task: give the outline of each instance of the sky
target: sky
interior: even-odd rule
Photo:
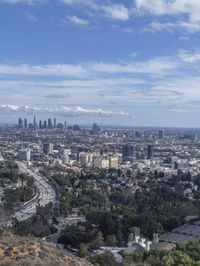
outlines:
[[[56,116],[59,121],[66,120],[68,124],[88,124],[96,122],[102,125],[152,126],[165,127],[200,127],[200,0],[195,0],[0,0],[0,123],[15,123],[19,117],[27,117],[31,122],[35,114],[38,120]]]

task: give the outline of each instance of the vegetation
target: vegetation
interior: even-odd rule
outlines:
[[[6,184],[11,183],[16,183],[18,179],[20,176],[18,172],[18,167],[14,162],[10,161],[2,161],[4,162],[0,162],[0,184],[3,188]]]
[[[109,266],[107,265],[112,266],[123,266],[123,264],[121,263],[116,262],[116,261],[113,254],[109,252],[105,252],[105,253],[95,256],[90,259],[94,266]]]
[[[16,233],[17,233],[20,235],[32,235],[36,237],[42,237],[50,235],[56,232],[57,230],[54,226],[49,223],[50,219],[52,215],[52,206],[50,203],[48,206],[42,207],[38,206],[36,215],[35,215],[29,219],[28,220],[19,222],[20,221],[15,221],[15,226],[14,228]]]
[[[89,241],[93,241],[95,237],[95,232],[101,232],[103,236],[103,241],[104,245],[116,245],[120,246],[126,243],[132,228],[138,226],[141,230],[141,234],[147,238],[152,239],[154,233],[158,233],[162,234],[175,228],[183,224],[185,216],[199,212],[200,200],[189,201],[184,193],[184,185],[181,181],[188,182],[192,177],[188,174],[184,174],[178,173],[178,176],[173,176],[166,181],[163,177],[163,173],[151,173],[149,180],[144,182],[144,177],[138,173],[137,177],[132,176],[130,172],[122,178],[128,182],[135,182],[136,178],[141,188],[134,193],[126,186],[118,188],[112,186],[112,184],[116,184],[120,175],[123,174],[119,170],[111,169],[106,172],[98,169],[87,169],[86,172],[81,172],[80,174],[74,175],[73,179],[65,173],[65,180],[60,188],[61,200],[61,214],[71,214],[74,208],[78,209],[80,214],[86,214],[86,225],[84,235],[90,234],[90,237],[84,237],[79,242],[68,240],[74,237],[76,240],[77,231],[79,226],[70,227],[62,232],[62,242],[71,244],[75,247],[79,249],[80,243],[84,243],[91,247]],[[93,189],[93,184],[98,184],[98,189]],[[157,178],[161,179],[157,183]],[[177,185],[177,180],[180,181]]]
[[[200,197],[197,195],[200,190],[200,185],[198,177],[193,177],[189,174],[184,174],[180,172],[175,176],[172,176],[165,179],[164,173],[151,172],[147,180],[144,173],[139,172],[134,176],[131,171],[124,172],[120,170],[111,169],[107,170],[95,169],[86,169],[79,172],[74,172],[70,169],[62,171],[58,169],[54,169],[49,178],[58,183],[60,195],[60,213],[65,216],[71,214],[76,210],[77,214],[85,215],[86,221],[82,222],[66,227],[61,233],[58,242],[77,249],[79,256],[88,258],[93,250],[99,249],[102,245],[111,246],[124,246],[135,227],[140,227],[141,235],[151,240],[154,232],[162,234],[173,229],[178,226],[183,224],[186,215],[199,214],[200,210]],[[199,265],[198,253],[194,258],[195,249],[200,251],[199,242],[187,244],[191,246],[178,245],[176,249],[170,252],[156,251],[152,251],[149,253],[135,253],[128,256],[124,255],[126,265],[164,265],[169,266],[177,265],[179,259],[182,265]],[[44,236],[53,232],[49,222],[53,215],[51,211],[51,205],[46,208],[39,208],[37,214],[27,221],[20,223],[16,222],[16,231],[20,234],[31,234],[35,236]],[[91,262],[95,265],[122,265],[116,262],[112,254],[106,253],[92,257]],[[197,187],[194,200],[189,200],[184,192],[186,188],[190,187],[191,178]],[[133,191],[132,187],[125,185],[130,183],[134,183],[140,188]],[[49,169],[45,169],[47,175]],[[190,246],[192,251],[189,254]]]
[[[34,197],[35,193],[35,189],[34,185],[30,186],[28,184],[27,187],[20,187],[13,190],[14,189],[6,189],[4,193],[5,193],[3,198],[4,204],[5,209],[11,210],[16,207],[20,205],[20,203],[26,202],[27,201]],[[27,182],[32,184],[32,179],[31,182]]]
[[[148,253],[146,252],[136,252],[131,255],[127,256],[127,258],[125,255],[125,264],[130,266],[132,262],[134,265],[139,266],[193,266],[199,266],[200,264],[200,242],[198,241],[192,241],[194,242],[190,242],[183,244],[177,244],[177,247],[171,251],[164,251],[154,250]]]
[[[16,207],[17,207],[22,203],[31,199],[35,194],[35,187],[33,178],[29,176],[23,175],[25,174],[20,174],[18,170],[18,166],[14,163],[10,161],[3,161],[5,162],[0,162],[0,186],[4,188],[4,198],[3,196],[2,200],[4,203],[4,208],[7,210],[12,210]],[[17,182],[22,184],[19,185],[21,186],[16,186]],[[12,186],[14,187],[9,187]]]

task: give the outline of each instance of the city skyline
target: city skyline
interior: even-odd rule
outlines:
[[[0,64],[0,123],[15,123],[20,116],[30,119],[34,114],[44,118],[57,116],[61,121],[66,120],[70,124],[90,124],[95,121],[100,124],[113,125],[176,127],[199,127],[200,102],[199,75],[200,47],[199,43],[200,21],[199,17],[200,5],[199,1],[177,0],[173,1],[157,0],[127,0],[123,1],[73,0],[44,1],[30,0],[0,0],[0,6],[1,14],[0,19],[1,25],[6,25],[0,29],[1,39]]]

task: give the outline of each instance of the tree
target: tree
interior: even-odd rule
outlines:
[[[165,255],[167,256],[164,256],[161,262],[162,265],[165,266],[171,266],[175,265],[174,262],[175,264],[173,257],[174,256],[169,255]]]
[[[188,254],[178,250],[176,250],[172,253],[172,257],[174,261],[174,266],[178,265],[187,266],[193,265],[192,264],[192,260],[189,256]]]
[[[91,258],[91,262],[95,265],[108,266],[108,265],[111,266],[122,266],[122,264],[117,262],[116,261],[114,255],[110,252],[105,252],[105,253],[95,256]]]
[[[79,248],[80,247],[80,243],[90,243],[94,237],[94,231],[90,225],[91,224],[86,223],[82,223],[80,222],[76,225],[72,225],[68,227],[64,230],[62,231],[60,236],[58,240],[59,243],[64,243],[62,244],[70,245],[75,248]]]
[[[112,246],[112,247],[116,246],[117,240],[115,234],[111,234],[113,235],[108,235],[106,236],[106,240],[105,241],[108,246]]]
[[[86,245],[83,243],[80,244],[79,255],[80,257],[85,258],[89,256],[89,252]]]
[[[122,244],[123,238],[123,234],[120,229],[119,231],[118,229],[117,234],[117,240],[120,246]]]
[[[90,246],[92,249],[99,249],[100,247],[103,243],[103,236],[101,232],[99,231],[96,236],[96,237],[92,242]]]

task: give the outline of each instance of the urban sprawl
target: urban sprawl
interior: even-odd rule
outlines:
[[[178,244],[200,239],[200,131],[192,129],[125,128],[99,127],[95,122],[92,127],[68,126],[67,122],[57,123],[56,118],[43,121],[34,117],[32,124],[26,119],[19,118],[17,126],[1,126],[0,131],[0,199],[1,225],[22,235],[30,234],[60,246],[67,250],[83,257],[98,256],[106,252],[112,253],[116,261],[121,263],[133,254],[140,251],[149,252],[153,250],[171,250]]]

